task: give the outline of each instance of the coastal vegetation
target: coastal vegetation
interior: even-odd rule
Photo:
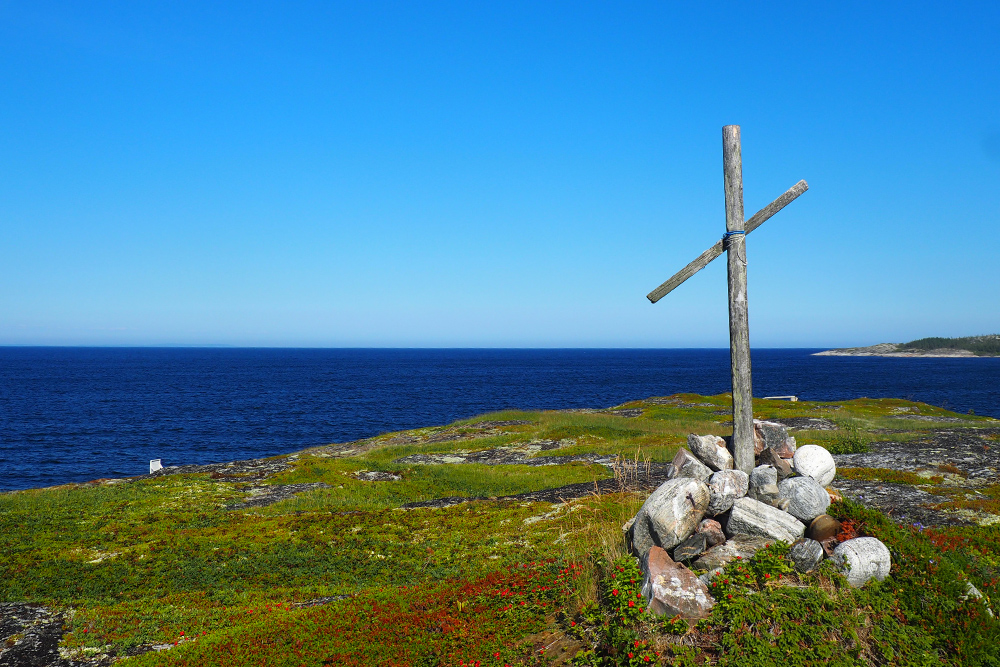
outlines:
[[[899,350],[927,350],[944,349],[967,350],[979,356],[1000,356],[1000,335],[985,335],[978,336],[955,338],[932,337],[919,339],[899,345]]]
[[[642,575],[624,547],[621,526],[633,516],[651,489],[641,487],[641,473],[669,461],[690,432],[728,434],[730,396],[681,395],[630,402],[607,410],[492,413],[453,423],[316,448],[266,460],[267,474],[235,466],[16,492],[0,494],[0,602],[44,605],[60,615],[60,652],[78,664],[239,666],[246,665],[729,665],[816,664],[991,665],[1000,662],[1000,621],[1000,486],[971,469],[968,457],[943,460],[925,471],[862,458],[840,464],[842,483],[917,489],[937,523],[895,520],[878,509],[844,499],[829,510],[856,534],[879,537],[894,558],[891,577],[854,590],[829,565],[809,575],[793,572],[779,543],[729,567],[712,590],[718,602],[710,618],[696,623],[646,614],[640,592]],[[755,401],[755,417],[789,423],[799,443],[816,443],[849,457],[873,457],[891,441],[914,447],[962,433],[962,448],[988,454],[1000,435],[1000,421],[902,400],[861,399],[832,403]]]

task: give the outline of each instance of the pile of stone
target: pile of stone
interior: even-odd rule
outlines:
[[[815,445],[798,446],[781,423],[754,420],[756,467],[749,473],[734,469],[734,460],[725,439],[712,435],[688,437],[688,449],[681,449],[671,463],[668,481],[656,489],[625,528],[632,553],[639,559],[645,576],[643,592],[653,613],[694,619],[707,617],[714,603],[707,585],[732,559],[747,558],[778,539],[792,545],[788,555],[797,571],[811,572],[825,558],[832,558],[856,588],[873,578],[883,580],[890,570],[890,553],[882,542],[872,537],[845,539],[840,522],[825,513],[837,492],[828,488],[837,473],[834,459],[825,448]],[[705,571],[699,577],[692,570]]]

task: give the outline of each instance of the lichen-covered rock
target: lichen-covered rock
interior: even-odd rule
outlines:
[[[702,436],[690,434],[687,439],[687,444],[693,454],[714,471],[726,470],[734,468],[734,458],[727,448],[725,440],[719,436],[711,435]]]
[[[789,477],[794,474],[790,464],[784,459],[780,457],[771,449],[765,449],[757,458],[757,464],[769,466],[773,467],[777,473],[777,477],[779,481]]]
[[[745,559],[751,558],[756,552],[770,544],[771,540],[765,537],[741,534],[735,536],[723,543],[709,549],[700,556],[691,566],[696,569],[712,571],[722,567],[738,557]]]
[[[780,497],[789,501],[786,511],[807,525],[817,517],[825,513],[830,504],[829,493],[812,477],[802,476],[788,478],[782,481],[778,485]]]
[[[671,463],[672,468],[668,473],[669,479],[680,478],[692,478],[707,481],[713,471],[687,450],[682,447],[676,454]]]
[[[804,445],[796,449],[793,459],[794,470],[801,475],[813,477],[823,487],[830,485],[836,474],[836,464],[831,454],[824,448],[817,445]]]
[[[696,528],[696,532],[706,535],[707,544],[709,548],[713,547],[725,542],[726,538],[721,525],[718,521],[711,519],[703,519]]]
[[[682,477],[669,480],[656,489],[647,499],[637,514],[630,530],[633,553],[642,558],[652,546],[659,546],[665,549],[671,549],[692,534],[704,515],[708,505],[710,495],[707,485],[702,481],[692,478]]]
[[[738,534],[753,535],[779,540],[791,543],[804,535],[805,525],[793,516],[774,507],[747,497],[736,500],[724,527],[724,532],[729,538]]]
[[[780,493],[777,484],[777,470],[771,466],[765,465],[754,467],[749,476],[749,487],[747,496],[755,500],[771,505],[780,500]]]
[[[878,538],[868,537],[860,537],[840,543],[834,550],[832,558],[836,561],[850,584],[854,587],[860,587],[873,578],[881,582],[889,574],[891,567],[891,557],[888,549]]]
[[[723,470],[715,473],[710,477],[708,484],[711,497],[706,513],[710,516],[714,516],[729,510],[737,499],[746,496],[749,488],[749,475],[739,470]]]
[[[788,553],[788,557],[792,562],[794,567],[798,572],[805,573],[812,571],[822,560],[824,556],[824,551],[822,546],[818,541],[807,538],[803,538],[794,543]]]
[[[707,618],[711,612],[714,603],[706,585],[687,568],[673,561],[665,551],[658,547],[652,547],[642,563],[645,576],[642,592],[649,601],[648,612],[667,617],[680,616],[687,619],[698,619]]]

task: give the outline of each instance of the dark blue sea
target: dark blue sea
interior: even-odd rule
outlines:
[[[727,349],[511,349],[260,349],[190,348],[46,348],[0,347],[0,490],[11,490],[147,473],[149,459],[161,458],[164,465],[217,462],[273,455],[319,444],[348,441],[389,431],[439,424],[503,408],[550,409],[611,406],[630,400],[682,392],[716,394],[730,390],[729,357]],[[757,349],[752,352],[754,396],[794,394],[805,400],[842,400],[865,396],[909,398],[960,411],[1000,417],[1000,359],[907,359],[810,356],[808,349]]]

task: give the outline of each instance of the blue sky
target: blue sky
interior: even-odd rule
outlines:
[[[748,216],[802,178],[811,190],[748,238],[751,343],[758,347],[821,347],[1000,332],[998,237],[1000,204],[1000,6],[996,3],[387,3],[102,3],[2,2],[0,20],[0,344],[372,346],[715,347],[728,345],[725,263],[720,259],[654,306],[644,295],[721,237],[724,226],[720,127],[742,125],[745,205]]]

